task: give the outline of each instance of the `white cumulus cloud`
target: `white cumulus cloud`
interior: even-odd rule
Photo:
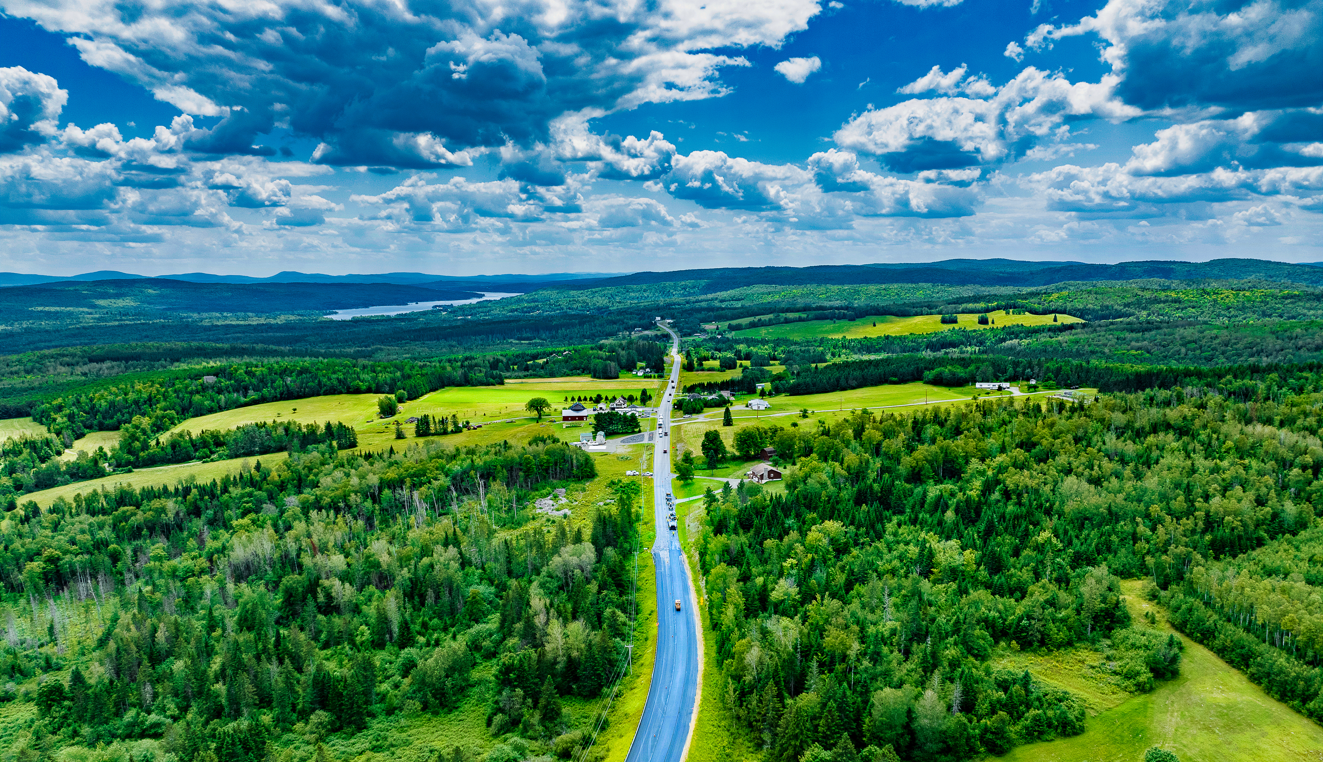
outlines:
[[[818,71],[821,67],[821,62],[817,55],[809,58],[797,57],[790,58],[775,65],[774,69],[789,81],[796,84],[803,84],[810,75]]]

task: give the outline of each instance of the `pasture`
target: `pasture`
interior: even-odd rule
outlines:
[[[749,361],[741,361],[736,369],[720,371],[717,360],[710,360],[703,363],[703,370],[687,371],[682,369],[679,381],[679,387],[682,391],[686,386],[694,384],[716,383],[733,378],[741,374],[749,365]],[[767,368],[770,374],[775,375],[785,371],[785,366],[778,364],[771,364]]]
[[[332,395],[248,406],[190,419],[179,424],[174,430],[200,431],[205,429],[223,430],[254,422],[289,420],[304,423],[340,421],[361,431],[422,415],[456,415],[475,424],[514,418],[536,419],[523,408],[531,398],[541,396],[548,400],[554,410],[542,419],[558,418],[561,407],[570,404],[569,397],[601,395],[606,398],[633,395],[637,398],[644,388],[654,395],[661,387],[656,380],[629,377],[624,379],[605,381],[586,379],[538,379],[498,386],[468,387],[448,387],[401,404],[398,415],[388,419],[379,418],[377,402],[382,395],[372,394]]]
[[[109,452],[117,445],[120,439],[120,431],[95,431],[88,434],[74,442],[71,448],[65,451],[61,456],[62,460],[74,460],[80,452],[94,453],[98,448],[102,448]]]
[[[956,329],[985,329],[1021,325],[1044,325],[1052,323],[1054,315],[1006,314],[1002,310],[989,313],[990,325],[978,325],[978,313],[960,313],[956,324],[940,323],[940,315],[928,315],[908,317],[884,316],[872,316],[842,321],[816,320],[753,328],[732,332],[733,337],[771,339],[856,338],[879,336],[930,333]],[[1075,323],[1084,321],[1073,316],[1057,314],[1058,323]]]
[[[1132,762],[1141,759],[1146,749],[1156,745],[1175,753],[1182,762],[1218,762],[1235,758],[1260,762],[1317,762],[1323,743],[1323,728],[1268,696],[1244,676],[1208,650],[1181,635],[1185,648],[1179,677],[1160,683],[1152,693],[1120,698],[1111,687],[1078,685],[1080,678],[1070,673],[1079,666],[1071,663],[1071,652],[1063,652],[1065,663],[1055,664],[1057,653],[1025,660],[1024,666],[1041,679],[1082,694],[1091,707],[1103,710],[1087,719],[1084,735],[1018,747],[1002,758],[1008,762]],[[1126,601],[1136,622],[1141,622],[1143,613],[1150,610],[1157,616],[1159,629],[1171,631],[1161,607],[1141,598],[1139,581],[1123,582]]]
[[[48,433],[44,426],[37,423],[30,417],[23,418],[0,419],[0,441],[26,436],[36,436]]]
[[[245,463],[260,460],[265,468],[285,459],[288,455],[285,451],[247,458],[240,458],[208,462],[197,462],[159,466],[137,470],[126,474],[117,474],[90,480],[76,482],[20,496],[20,502],[32,500],[44,509],[61,496],[70,501],[76,493],[87,493],[102,489],[114,489],[118,484],[136,488],[174,485],[187,479],[193,479],[203,484],[226,475],[238,473]]]

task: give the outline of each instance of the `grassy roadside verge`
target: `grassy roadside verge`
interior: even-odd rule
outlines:
[[[696,528],[705,510],[700,501],[677,504],[678,531],[691,577],[696,585],[703,644],[699,708],[688,756],[686,762],[761,762],[764,758],[750,734],[740,723],[726,703],[719,666],[716,659],[715,637],[702,588],[702,579],[696,554],[690,541],[690,521],[692,516]]]
[[[630,745],[645,707],[652,675],[657,642],[655,567],[650,553],[640,552],[638,556],[637,598],[638,608],[635,631],[635,650],[632,673],[624,677],[617,700],[608,715],[608,723],[597,739],[594,752],[604,754],[602,762],[623,762],[627,757]]]

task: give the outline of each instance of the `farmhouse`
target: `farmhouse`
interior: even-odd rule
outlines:
[[[770,409],[771,405],[764,399],[759,398],[751,400],[747,403],[747,408],[754,410],[765,410]]]
[[[610,410],[620,410],[628,406],[627,401],[622,397],[618,397],[610,403]]]
[[[749,479],[760,484],[764,484],[769,481],[782,480],[782,472],[778,469],[766,463],[758,463],[747,473]]]
[[[576,402],[568,408],[562,410],[562,422],[586,421],[589,415],[589,411],[582,403]]]

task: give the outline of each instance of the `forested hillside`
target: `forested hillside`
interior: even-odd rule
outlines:
[[[594,477],[591,456],[559,443],[532,447],[448,448],[428,444],[398,454],[344,455],[320,446],[268,468],[257,459],[250,470],[212,484],[93,494],[40,511],[30,504],[4,517],[0,572],[8,634],[2,666],[3,700],[35,702],[41,716],[10,750],[23,759],[44,757],[71,743],[92,747],[118,739],[157,738],[179,760],[261,760],[274,752],[273,742],[296,725],[314,739],[403,711],[444,712],[455,708],[479,673],[494,683],[487,720],[492,731],[547,744],[566,730],[561,697],[595,697],[612,680],[629,637],[637,491],[622,487],[583,522],[537,520],[527,504],[532,493]],[[13,688],[36,675],[41,683],[33,694]]]
[[[763,437],[791,469],[784,496],[749,486],[709,496],[697,545],[728,703],[778,762],[817,758],[813,745],[829,750],[874,748],[865,758],[964,759],[1029,741],[1081,732],[1082,708],[1070,697],[988,665],[994,647],[1052,650],[1084,643],[1111,654],[1116,676],[1139,692],[1178,672],[1179,644],[1150,630],[1134,630],[1118,598],[1117,577],[1147,578],[1182,610],[1182,595],[1217,599],[1224,618],[1275,645],[1277,654],[1245,656],[1248,674],[1292,703],[1320,720],[1317,617],[1306,610],[1317,595],[1301,581],[1259,582],[1259,606],[1210,586],[1209,563],[1229,580],[1241,555],[1262,578],[1302,572],[1312,565],[1285,561],[1293,537],[1323,512],[1322,376],[1303,373],[1259,384],[1242,381],[1111,395],[1086,406],[1060,401],[986,402],[903,415],[857,413],[837,423],[766,429]],[[1204,641],[1226,638],[1201,632],[1192,615],[1177,614],[1172,621]]]

